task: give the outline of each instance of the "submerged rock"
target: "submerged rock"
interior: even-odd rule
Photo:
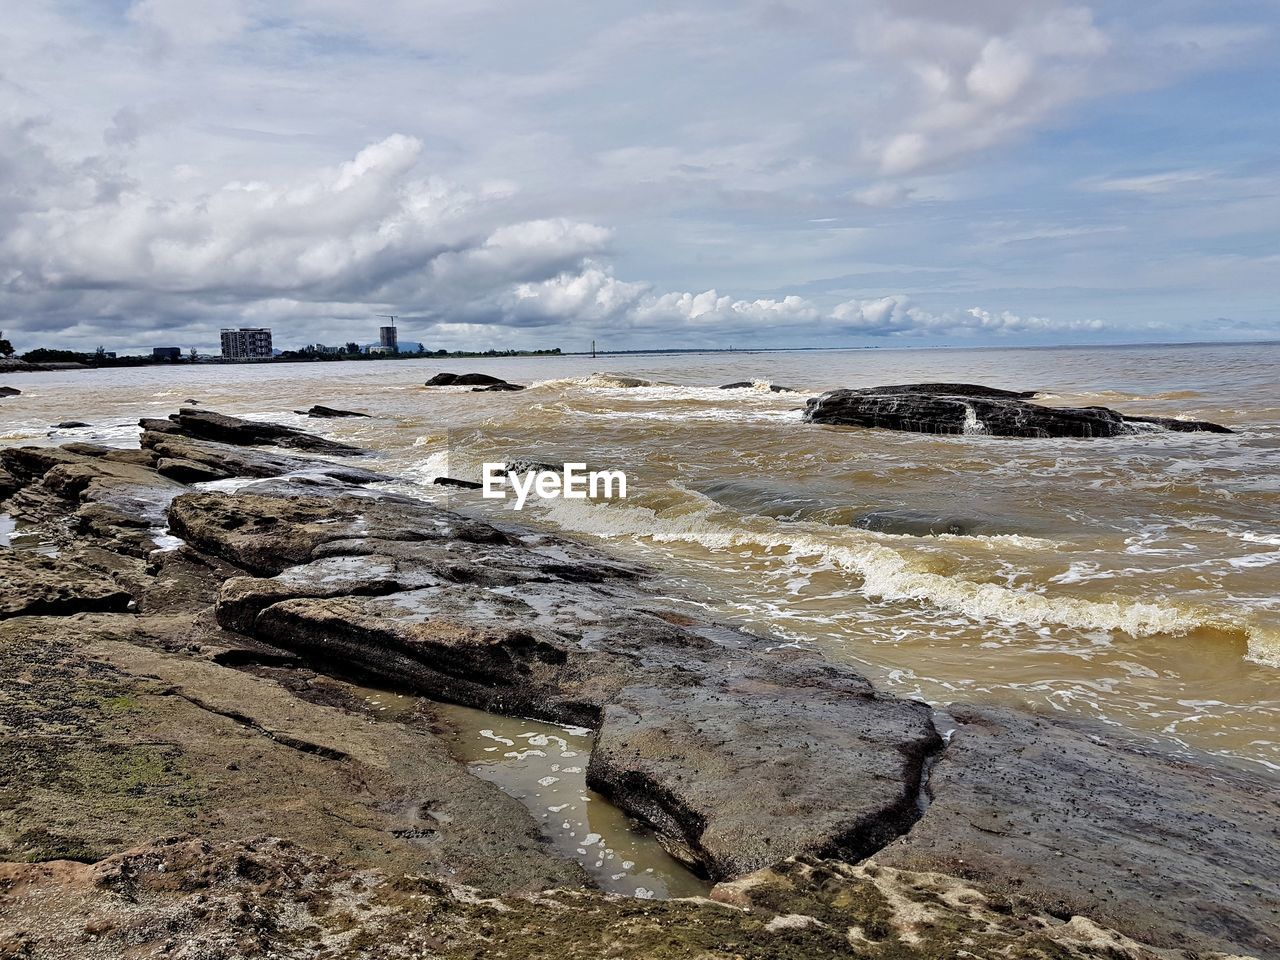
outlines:
[[[505,382],[493,384],[486,386],[477,386],[472,388],[472,392],[517,392],[526,389],[526,386]]]
[[[865,512],[855,519],[854,526],[875,532],[913,536],[933,536],[944,535],[971,536],[991,532],[993,525],[988,521],[971,517],[938,514],[906,509],[887,509]]]
[[[0,397],[7,397],[16,396],[21,394],[21,390],[5,385],[0,385]]]
[[[294,411],[301,415],[305,415],[314,418],[342,418],[346,417],[369,418],[369,414],[329,407],[321,405],[313,405],[308,411]]]
[[[67,420],[52,425],[52,429],[76,429],[90,427],[89,423],[73,420]]]
[[[1228,428],[1207,422],[1154,417],[1129,416],[1104,407],[1056,408],[1029,403],[1018,394],[972,385],[924,384],[833,391],[808,401],[803,418],[815,423],[869,427],[934,434],[960,434],[1036,438],[1106,438],[1140,433],[1152,427],[1172,431],[1230,433]],[[946,392],[954,388],[965,391],[961,393]]]
[[[466,489],[481,489],[483,484],[477,482],[441,476],[443,477],[436,477],[433,481],[433,485],[452,487]]]
[[[739,381],[722,385],[718,388],[724,390],[745,389],[752,389],[756,388],[756,381]],[[776,384],[768,384],[768,390],[775,393],[788,392],[797,392],[792,388]]]

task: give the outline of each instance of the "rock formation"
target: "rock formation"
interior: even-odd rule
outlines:
[[[570,540],[364,488],[383,474],[297,453],[334,454],[332,442],[285,427],[186,410],[167,420],[147,420],[138,451],[88,444],[0,449],[0,510],[34,524],[58,546],[58,556],[0,550],[0,956],[422,956],[599,957],[602,943],[616,957],[1109,957],[1138,959],[1237,952],[1280,957],[1276,780],[1231,770],[1209,757],[1173,756],[1090,723],[989,706],[954,706],[941,716],[923,704],[882,694],[851,668],[696,615],[651,588],[649,571]],[[390,719],[369,705],[368,683],[434,700],[582,725],[595,731],[587,782],[658,832],[673,855],[719,882],[709,900],[653,902],[593,892],[581,865],[548,849],[528,808],[453,760],[424,708]]]
[[[1030,403],[1025,399],[1035,393],[1014,392],[968,384],[916,384],[831,391],[808,401],[804,418],[813,423],[880,428],[934,434],[961,434],[1032,438],[1107,438],[1148,432],[1154,430],[1230,433],[1228,428],[1209,422],[1171,418],[1125,415],[1105,407],[1056,408]]]
[[[329,407],[321,405],[313,405],[308,411],[295,411],[301,415],[305,415],[314,418],[368,418],[369,414]]]

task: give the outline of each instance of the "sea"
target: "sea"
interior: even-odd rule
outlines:
[[[778,646],[808,647],[853,665],[886,690],[933,703],[1000,702],[1099,720],[1176,751],[1207,751],[1239,766],[1280,770],[1280,344],[1010,349],[879,349],[166,366],[0,376],[23,393],[0,401],[0,445],[94,442],[136,447],[139,416],[162,417],[195,400],[204,409],[284,423],[374,450],[377,468],[402,478],[387,488],[457,509],[561,532],[650,566],[658,590],[703,613],[735,622]],[[1012,439],[973,434],[942,436],[808,424],[801,419],[805,399],[832,388],[955,380],[1039,392],[1047,405],[1105,405],[1127,413],[1205,419],[1228,425],[1234,434],[1144,432],[1112,439]],[[433,484],[438,476],[478,480],[484,464],[518,458],[625,471],[628,496],[606,500],[531,499],[524,507]],[[529,386],[523,392],[477,393],[465,388],[425,388],[424,381],[441,371],[487,373]],[[318,420],[297,413],[316,403],[370,413],[369,419]],[[0,517],[0,538],[21,538],[13,523]],[[89,426],[56,430],[69,419]]]

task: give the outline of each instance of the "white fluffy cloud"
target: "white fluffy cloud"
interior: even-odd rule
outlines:
[[[434,329],[455,336],[489,326],[514,330],[554,327],[558,335],[585,328],[628,334],[649,342],[672,334],[689,343],[736,334],[748,338],[871,336],[1055,330],[1052,323],[979,310],[933,315],[900,296],[825,304],[798,295],[743,300],[711,290],[696,293],[657,290],[649,283],[620,281],[598,258],[608,251],[613,233],[601,226],[564,217],[504,222],[511,195],[469,192],[420,171],[422,142],[398,133],[361,149],[351,160],[278,183],[258,179],[236,180],[180,198],[154,195],[117,171],[101,177],[81,164],[55,169],[32,141],[27,143],[27,162],[44,168],[45,178],[0,239],[0,258],[6,265],[0,295],[22,329],[55,316],[75,335],[100,338],[113,347],[149,330],[202,330],[226,322],[285,323],[319,339],[342,340],[351,319],[394,311],[429,337]]]
[[[1060,107],[1099,92],[1098,67],[1113,44],[1109,36],[1097,25],[1090,8],[1045,0],[1019,4],[893,4],[882,7],[857,25],[859,50],[888,69],[911,78],[898,97],[898,120],[868,138],[866,148],[886,175],[908,174],[925,165],[993,146],[1039,123]]]
[[[884,336],[1040,336],[1099,333],[1113,291],[1139,284],[1156,252],[1114,256],[1175,231],[1112,223],[1104,205],[1143,192],[1171,201],[1146,204],[1157,217],[1207,182],[1225,189],[1219,159],[1182,158],[1082,169],[1018,171],[1029,180],[1004,198],[987,165],[1115,90],[1154,89],[1194,70],[1255,54],[1270,41],[1264,25],[1215,21],[1208,0],[1185,0],[1176,17],[1055,0],[868,0],[750,0],[732,10],[690,5],[643,11],[609,0],[580,9],[499,6],[490,0],[397,0],[357,7],[341,0],[136,0],[112,4],[14,4],[0,42],[0,325],[22,345],[139,347],[158,339],[210,346],[221,323],[272,323],[282,343],[349,338],[376,313],[403,315],[421,339],[455,345],[554,343],[602,326],[618,344],[659,345],[675,337],[778,343]],[[1278,200],[1250,195],[1235,216],[1260,235],[1275,226]],[[991,235],[1038,237],[1036,258],[991,242]],[[1206,281],[1201,303],[1228,310]],[[1072,191],[1072,202],[1054,207],[1053,184]],[[1061,289],[1091,291],[1063,305]],[[1074,204],[1099,204],[1087,219]]]
[[[780,342],[788,335],[798,334],[812,342],[825,337],[892,337],[909,336],[1078,332],[1096,332],[1105,328],[1100,320],[1057,322],[1041,317],[1022,317],[1007,311],[996,313],[977,308],[934,314],[901,295],[824,305],[797,295],[744,301],[709,290],[700,293],[655,291],[647,284],[622,282],[598,264],[589,263],[581,270],[540,282],[518,284],[503,306],[513,321],[548,323],[571,316],[594,328],[681,335],[689,342],[705,342],[700,337],[738,334]]]

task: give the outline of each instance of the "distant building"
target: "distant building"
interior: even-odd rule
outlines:
[[[272,334],[270,328],[241,328],[237,329],[223,328],[221,332],[221,347],[223,359],[232,360],[245,360],[266,359],[273,357]]]
[[[181,357],[181,348],[177,347],[153,347],[153,360],[160,361],[178,361]]]
[[[398,353],[398,341],[397,328],[393,325],[380,327],[380,341],[379,345],[382,353]]]

